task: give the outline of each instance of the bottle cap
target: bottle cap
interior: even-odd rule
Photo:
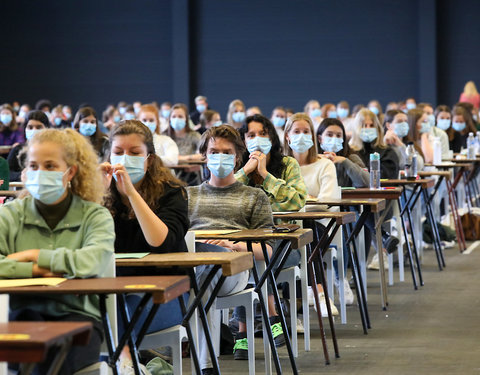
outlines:
[[[415,142],[411,141],[406,144],[408,145],[414,145],[414,143]]]
[[[375,152],[375,153],[370,154],[370,161],[373,161],[380,160],[380,156],[379,153]]]

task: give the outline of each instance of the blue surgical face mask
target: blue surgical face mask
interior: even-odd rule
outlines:
[[[337,108],[337,114],[339,118],[344,118],[348,117],[349,111],[347,108],[346,108],[341,107]]]
[[[328,111],[327,116],[329,118],[337,118],[337,114],[336,110],[331,110],[333,111]]]
[[[125,113],[124,117],[126,121],[127,120],[134,120],[136,118],[135,114],[128,112],[130,113]]]
[[[25,132],[26,137],[27,141],[31,140],[35,134],[41,131],[43,129],[26,129]]]
[[[376,128],[362,128],[360,132],[360,137],[362,141],[366,143],[370,143],[374,141],[378,136],[378,132]]]
[[[50,205],[58,201],[65,192],[66,189],[63,182],[63,177],[68,170],[64,172],[58,171],[28,170],[27,169],[26,176],[25,187],[34,198],[45,204]]]
[[[421,134],[429,132],[431,128],[431,124],[429,119],[427,118],[425,122],[424,120],[421,124],[420,134],[421,132]]]
[[[452,123],[452,127],[455,131],[459,132],[463,131],[466,127],[466,123],[464,122],[454,122]]]
[[[233,121],[239,123],[244,121],[246,116],[245,113],[246,112],[236,112],[232,114],[232,117]]]
[[[223,124],[222,121],[218,121],[214,123],[213,122],[212,126],[217,127],[222,125]]]
[[[66,119],[67,120],[71,119],[71,113],[67,112],[66,114],[64,111],[64,115]]]
[[[312,118],[321,117],[321,110],[318,108],[316,108],[310,111],[310,117]]]
[[[235,165],[235,154],[225,154],[220,153],[216,154],[207,154],[207,166],[211,173],[218,178],[225,178],[233,172]]]
[[[13,107],[14,111],[18,113],[19,109],[19,106],[15,106]]]
[[[406,106],[407,110],[415,109],[416,107],[416,103],[407,103]]]
[[[115,117],[114,115],[114,122],[117,123],[121,121],[121,117],[120,115],[116,115]]]
[[[309,150],[314,144],[312,140],[312,135],[310,134],[298,133],[300,134],[294,134],[290,136],[290,140],[289,145],[293,151],[294,151],[301,154]]]
[[[370,105],[369,110],[372,112],[376,115],[378,116],[379,112],[379,109],[375,106],[371,106]]]
[[[144,124],[145,125],[149,128],[152,133],[156,133],[155,132],[157,125],[155,121],[145,121]]]
[[[20,111],[18,116],[22,118],[25,118],[27,114],[25,111]]]
[[[196,108],[199,113],[203,113],[206,109],[206,105],[202,104],[198,104],[197,106],[196,104]]]
[[[8,126],[12,121],[12,115],[10,114],[0,114],[0,120],[4,125]]]
[[[113,155],[113,153],[110,157],[111,165],[120,164],[124,166],[133,184],[135,184],[142,180],[145,174],[144,166],[145,162],[145,157],[141,156],[133,156],[125,154],[121,155]],[[115,180],[117,180],[116,174],[114,176]]]
[[[186,124],[186,120],[182,118],[171,118],[171,120],[170,120],[172,128],[176,131],[180,131],[185,128]]]
[[[322,136],[322,140],[321,147],[324,151],[334,152],[336,153],[343,149],[343,138],[334,137]]]
[[[62,123],[62,119],[60,117],[56,117],[54,120],[54,124],[57,126],[58,126]]]
[[[286,121],[285,118],[276,116],[274,118],[273,116],[272,122],[275,127],[279,127],[279,128],[284,126]]]
[[[449,119],[439,119],[437,120],[437,124],[436,126],[441,129],[445,131],[449,128],[450,128],[451,122],[451,120]]]
[[[249,139],[246,141],[246,145],[249,152],[250,153],[252,153],[256,151],[260,151],[265,154],[267,154],[270,152],[272,145],[271,141],[268,137],[264,137],[256,136],[255,138]]]
[[[80,133],[85,136],[92,136],[96,131],[96,124],[88,123],[80,123],[79,130]]]
[[[123,115],[126,113],[126,107],[120,107],[119,110],[120,114]]]
[[[401,138],[405,137],[408,134],[409,130],[409,126],[407,122],[402,122],[394,124],[394,131],[397,136]]]
[[[162,113],[162,117],[164,118],[168,118],[170,115],[170,110],[168,109],[164,109],[160,112]]]
[[[140,109],[141,108],[137,107],[133,109],[135,110],[134,111],[137,116],[140,111]]]

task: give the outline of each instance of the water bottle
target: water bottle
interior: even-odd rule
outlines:
[[[407,146],[406,152],[405,173],[405,177],[409,180],[415,180],[417,176],[417,153],[414,146],[413,142],[409,142]]]
[[[480,154],[480,131],[477,131],[475,139],[475,154],[478,155]]]
[[[376,152],[371,154],[370,155],[370,189],[380,189],[380,155]]]
[[[436,165],[440,164],[442,161],[442,149],[441,142],[439,137],[434,137],[433,144],[433,164]]]
[[[474,132],[470,132],[468,136],[467,143],[467,159],[469,159],[471,160],[476,158],[475,145],[475,139],[473,133]]]

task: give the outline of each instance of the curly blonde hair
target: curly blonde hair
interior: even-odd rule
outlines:
[[[71,192],[84,200],[101,204],[103,200],[104,192],[102,177],[98,167],[97,155],[88,139],[72,129],[46,129],[35,134],[33,138],[28,142],[27,159],[28,163],[28,150],[32,145],[47,142],[52,142],[61,146],[63,153],[64,160],[69,167],[73,166],[77,166],[77,171],[71,181]],[[23,196],[28,194],[24,193]]]

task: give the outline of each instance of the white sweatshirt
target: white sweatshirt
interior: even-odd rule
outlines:
[[[178,161],[179,151],[176,143],[169,136],[163,135],[159,135],[155,133],[153,135],[153,140],[156,153],[161,159],[165,166],[177,165]]]

